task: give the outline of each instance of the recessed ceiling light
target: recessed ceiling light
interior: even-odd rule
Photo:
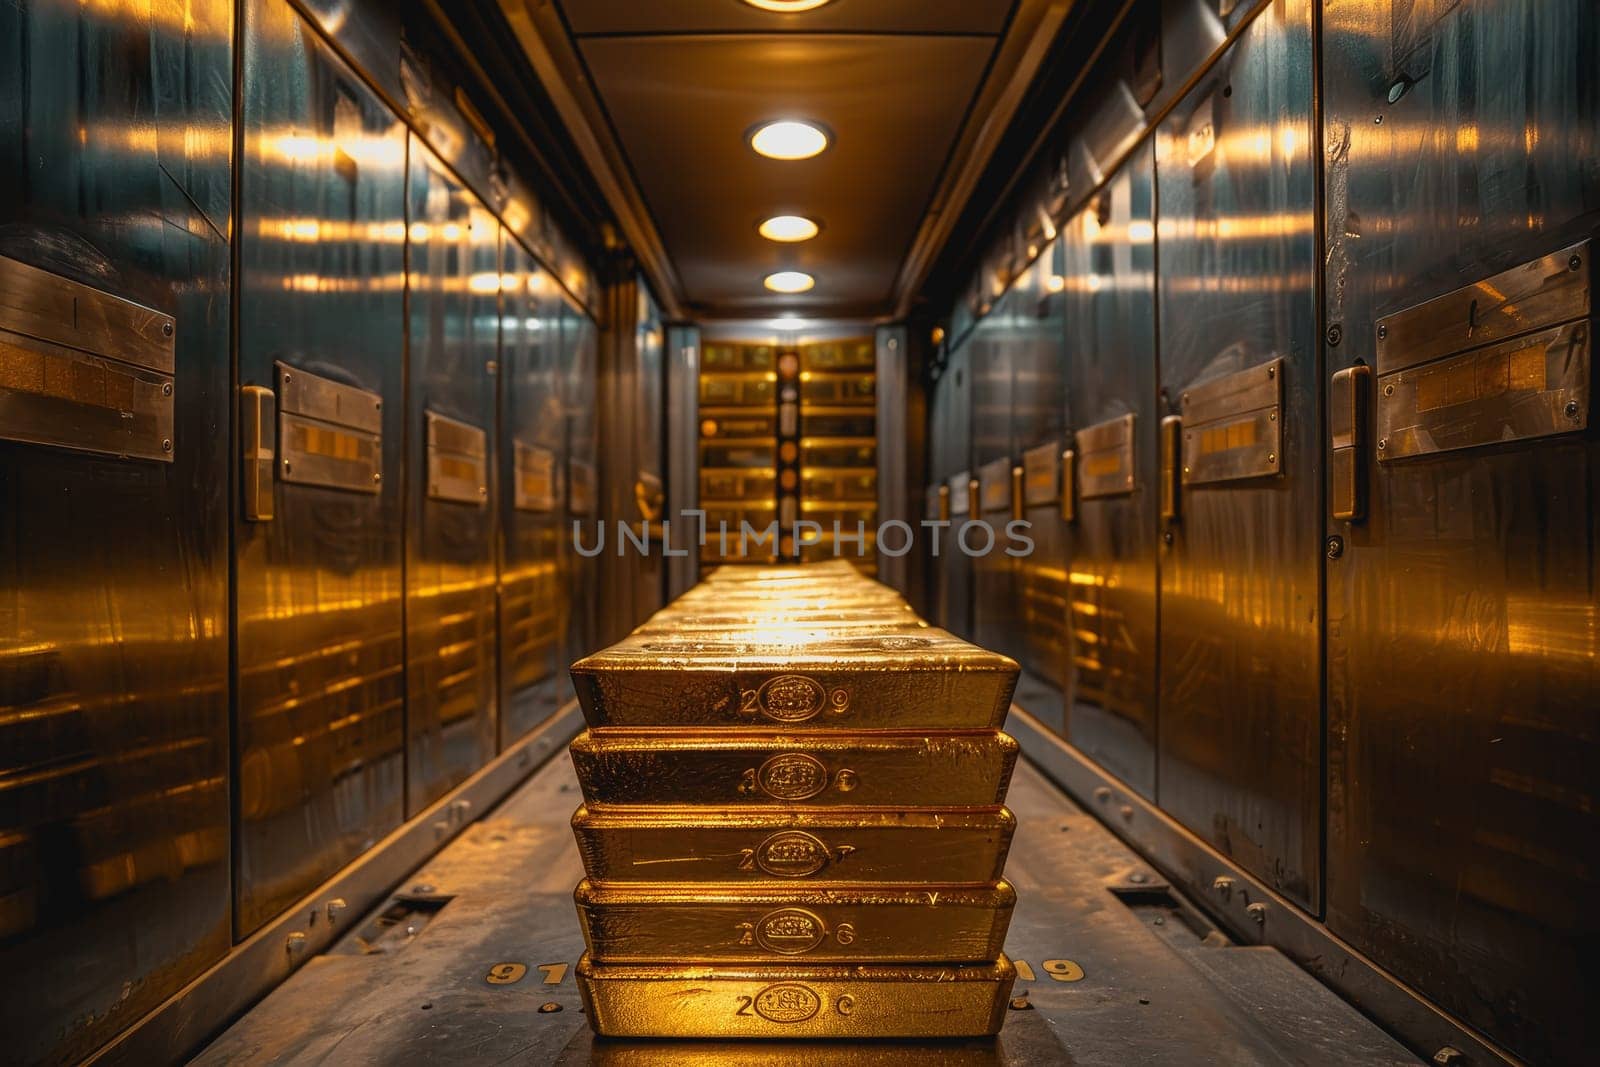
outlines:
[[[815,279],[811,275],[797,271],[780,271],[767,276],[764,280],[765,287],[770,290],[782,293],[801,293],[810,290],[815,285]]]
[[[832,0],[743,0],[747,5],[766,11],[782,13],[798,13],[812,10],[822,7]]]
[[[789,243],[809,240],[819,234],[819,225],[813,220],[805,217],[792,215],[779,215],[767,219],[760,224],[758,231],[762,236],[772,241]]]
[[[828,135],[819,127],[810,123],[794,120],[781,120],[764,124],[753,131],[749,138],[750,145],[758,153],[769,158],[781,160],[801,160],[813,157],[824,151],[829,145]]]

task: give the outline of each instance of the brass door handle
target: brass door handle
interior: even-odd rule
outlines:
[[[1329,395],[1329,423],[1331,443],[1331,488],[1330,503],[1333,518],[1358,523],[1365,519],[1367,502],[1367,455],[1369,436],[1368,414],[1370,407],[1371,369],[1365,365],[1358,365],[1336,372],[1332,377]]]
[[[274,490],[276,467],[276,396],[272,389],[263,386],[247,385],[241,388],[240,407],[242,518],[250,522],[268,522],[274,519]]]
[[[1177,415],[1168,415],[1162,419],[1160,426],[1160,451],[1161,463],[1160,506],[1161,516],[1164,520],[1175,521],[1180,518],[1181,460],[1182,417]]]
[[[968,483],[969,497],[968,508],[970,521],[975,522],[980,521],[982,513],[981,506],[981,482],[976,478],[971,478]]]
[[[1077,488],[1076,465],[1076,449],[1068,448],[1061,452],[1060,516],[1063,521],[1069,523],[1076,522],[1076,494]]]
[[[950,487],[946,484],[938,487],[938,521],[942,523],[949,523],[951,514]]]
[[[1023,467],[1019,465],[1013,465],[1011,472],[1011,516],[1013,521],[1023,521],[1025,512],[1024,489],[1025,472]]]

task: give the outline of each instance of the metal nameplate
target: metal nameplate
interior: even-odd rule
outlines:
[[[1590,308],[1591,244],[1588,240],[1377,320],[1377,371],[1380,376],[1587,316]]]
[[[171,462],[174,457],[174,381],[171,376],[104,359],[44,341],[0,330],[0,438],[114,456]]]
[[[278,362],[275,366],[278,382],[278,406],[282,411],[374,434],[382,434],[382,399],[379,394],[331,380]]]
[[[953,515],[966,515],[970,509],[970,492],[971,474],[967,471],[961,471],[949,478],[947,485],[949,492],[949,512]]]
[[[425,413],[428,485],[428,496],[432,499],[483,506],[487,500],[487,439],[485,431],[476,426],[430,411]]]
[[[596,486],[596,470],[592,464],[575,458],[569,460],[569,509],[573,515],[589,515],[595,507]]]
[[[316,375],[280,362],[275,365],[278,420],[278,475],[284,482],[372,494],[382,489],[381,395]]]
[[[1181,396],[1182,428],[1182,485],[1196,485],[1275,475],[1281,470],[1281,441],[1283,360],[1279,358],[1187,389]]]
[[[1135,486],[1134,459],[1135,417],[1132,413],[1079,430],[1076,434],[1078,494],[1083,500],[1131,493]]]
[[[1009,458],[1003,457],[980,466],[978,473],[980,505],[982,513],[1004,510],[1010,507],[1012,495],[1011,490],[1011,477],[1012,465]]]
[[[1060,449],[1059,442],[1052,441],[1028,450],[1023,455],[1023,496],[1025,504],[1029,507],[1053,503],[1059,497],[1059,471]]]
[[[174,458],[175,320],[170,316],[12,259],[0,257],[0,438],[114,456],[171,462]]]
[[[0,257],[0,330],[171,375],[174,371],[176,322],[174,317],[9,258]]]
[[[557,502],[556,456],[552,450],[519,442],[514,443],[515,460],[514,481],[514,505],[517,510],[536,512],[549,512],[555,510]]]
[[[1379,377],[1377,457],[1381,461],[1583,430],[1588,426],[1590,403],[1590,331],[1586,321],[1578,321]]]

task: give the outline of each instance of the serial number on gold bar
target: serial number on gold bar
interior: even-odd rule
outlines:
[[[1016,897],[1008,882],[984,887],[947,886],[773,885],[745,886],[617,885],[583,881],[574,894],[590,958],[603,962],[780,962],[784,960],[871,962],[991,962],[1000,954]]]
[[[598,1034],[616,1037],[756,1038],[944,1038],[994,1035],[1003,1023],[1016,970],[1004,956],[988,964],[939,966],[917,965],[750,965],[734,967],[597,963],[586,956],[577,964],[577,981],[588,1017]]]
[[[923,882],[947,884],[992,884],[1000,879],[1016,822],[1009,810],[927,809],[908,811],[817,809],[780,812],[671,807],[584,807],[572,819],[586,875],[603,882],[737,882],[800,879],[865,882]]]
[[[818,731],[797,734],[706,729],[669,731],[615,729],[583,732],[571,745],[571,757],[588,803],[758,805],[762,807],[791,804],[863,807],[1000,807],[1017,757],[1018,743],[1001,731],[928,732],[856,732]]]

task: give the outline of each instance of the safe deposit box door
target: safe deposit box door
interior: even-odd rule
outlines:
[[[474,279],[493,276],[498,267],[499,224],[417,137],[412,137],[408,197],[410,244],[410,458],[406,590],[407,667],[408,813],[415,814],[486,762],[495,750],[497,717],[494,480],[490,477],[499,315],[497,286],[472,285]]]
[[[1343,336],[1328,348],[1330,486],[1327,533],[1343,550],[1328,562],[1328,924],[1336,933],[1528,1062],[1580,1062],[1594,1057],[1596,901],[1600,896],[1600,809],[1594,804],[1600,669],[1595,515],[1600,512],[1600,444],[1595,436],[1593,348],[1599,99],[1552,72],[1592,68],[1600,11],[1588,0],[1530,0],[1433,6],[1386,1],[1325,8],[1328,244],[1327,319]],[[1344,400],[1353,374],[1366,377],[1352,409]]]
[[[1103,193],[1061,227],[1073,454],[1062,490],[1075,510],[1069,590],[1071,676],[1065,734],[1072,743],[1145,796],[1154,800],[1156,759],[1156,583],[1161,530],[1157,510],[1158,473],[1154,277],[1154,149],[1141,146]]]
[[[563,700],[566,661],[562,643],[570,610],[560,567],[564,524],[565,437],[559,372],[561,299],[553,279],[502,229],[502,273],[511,275],[515,282],[503,290],[501,373],[503,443],[498,459],[502,471],[501,514],[504,542],[500,623],[502,694],[501,744],[510,743],[553,714]]]
[[[1174,817],[1285,895],[1310,908],[1318,907],[1321,780],[1319,572],[1322,558],[1314,204],[1316,152],[1312,120],[1311,4],[1293,0],[1268,7],[1161,125],[1157,141],[1161,391],[1183,425],[1163,425],[1162,463],[1170,472],[1160,579],[1160,658],[1159,803]]]
[[[1013,366],[1007,347],[1011,328],[1005,323],[1018,300],[1014,290],[999,299],[993,312],[975,326],[972,344],[972,411],[974,474],[979,489],[972,501],[973,516],[989,527],[994,542],[987,553],[982,552],[991,537],[975,529],[966,541],[977,554],[968,560],[972,575],[972,612],[973,642],[1013,656],[1013,630],[1009,621],[1014,611],[1015,589],[1011,557],[1004,555],[1005,525],[1011,520],[1012,390]]]
[[[239,419],[250,460],[242,465],[241,519],[236,526],[237,636],[237,818],[236,929],[242,938],[319,883],[402,820],[404,703],[401,583],[401,447],[406,134],[376,96],[283,3],[247,7],[240,226]],[[359,159],[343,151],[287,153],[273,150],[279,130],[300,129],[319,144],[360,144]],[[368,232],[393,233],[391,240],[369,241]]]

